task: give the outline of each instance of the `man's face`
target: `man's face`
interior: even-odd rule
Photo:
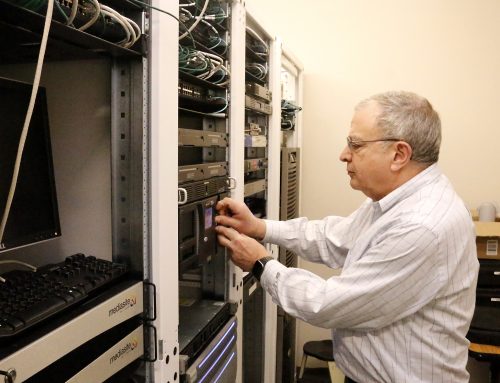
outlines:
[[[340,160],[346,163],[348,175],[350,176],[350,184],[353,189],[359,190],[377,202],[391,191],[391,172],[390,167],[393,154],[391,147],[390,142],[374,141],[376,142],[360,142],[363,141],[380,140],[385,138],[376,125],[376,118],[379,113],[379,109],[376,103],[372,101],[361,109],[355,112],[352,120],[348,138],[352,142],[344,148],[340,155]]]

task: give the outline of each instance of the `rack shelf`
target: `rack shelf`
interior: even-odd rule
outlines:
[[[43,15],[10,3],[4,0],[0,0],[0,44],[3,48],[0,54],[3,63],[14,62],[31,62],[36,60],[38,53],[45,19]],[[113,43],[65,25],[57,21],[52,21],[46,56],[46,60],[58,60],[95,58],[104,56],[119,57],[140,57],[146,54],[146,45],[143,37],[130,49],[121,47]]]

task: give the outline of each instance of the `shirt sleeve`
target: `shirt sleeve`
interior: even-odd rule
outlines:
[[[408,225],[404,227],[394,227],[383,233],[379,243],[373,243],[362,257],[345,267],[340,276],[335,276],[326,280],[306,270],[285,267],[275,260],[267,264],[261,279],[262,286],[271,295],[274,302],[279,305],[288,313],[313,325],[326,328],[375,329],[383,327],[415,312],[435,298],[438,292],[444,284],[442,259],[437,238],[430,230],[419,225]]]
[[[265,220],[266,226],[266,233],[263,241],[281,246],[287,248],[308,261],[325,264],[332,268],[338,268],[343,267],[347,253],[356,240],[356,233],[359,233],[359,225],[370,225],[372,215],[371,204],[368,199],[362,206],[348,217],[331,216],[327,217],[322,220],[309,220],[305,217],[284,221],[279,221]],[[353,225],[357,227],[353,231]]]

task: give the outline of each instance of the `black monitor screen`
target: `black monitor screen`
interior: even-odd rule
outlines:
[[[60,235],[60,227],[53,169],[45,88],[40,87],[38,93],[24,149],[14,196],[3,235],[0,242],[0,252],[52,238]],[[31,94],[32,85],[0,77],[0,220],[4,214],[14,170],[23,124],[27,111]]]

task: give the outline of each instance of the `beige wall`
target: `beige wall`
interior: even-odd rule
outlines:
[[[427,97],[440,113],[443,125],[443,141],[440,164],[468,206],[477,207],[480,202],[489,200],[500,201],[500,149],[500,2],[496,0],[315,0],[247,0],[248,7],[255,17],[283,39],[286,45],[303,62],[305,69],[304,94],[302,214],[314,219],[329,214],[347,214],[357,207],[364,197],[359,193],[350,190],[344,165],[338,161],[338,154],[344,146],[353,107],[357,101],[374,93],[395,89],[411,90]],[[300,327],[300,339],[304,338],[304,327]]]

